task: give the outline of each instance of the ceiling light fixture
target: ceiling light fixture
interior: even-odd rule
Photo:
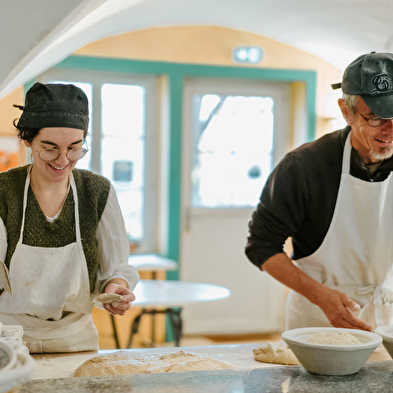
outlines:
[[[243,46],[239,47],[235,47],[232,52],[232,58],[235,63],[240,63],[257,64],[261,62],[263,57],[263,50],[260,48],[256,46]]]

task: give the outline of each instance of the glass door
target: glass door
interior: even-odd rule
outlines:
[[[259,199],[263,187],[274,166],[289,148],[289,84],[241,80],[221,80],[213,79],[190,79],[185,82],[184,93],[182,201],[181,278],[187,280],[212,283],[229,287],[232,295],[218,304],[191,305],[184,308],[184,333],[195,334],[251,333],[278,331],[284,328],[284,310],[287,290],[269,276],[257,270],[247,259],[244,253],[248,232],[248,223]]]
[[[255,206],[263,185],[272,169],[274,144],[274,101],[273,97],[207,94],[193,94],[193,135],[192,158],[192,188],[191,205],[197,208]]]
[[[146,147],[145,112],[146,98],[146,88],[142,85],[104,83],[101,88],[102,116],[102,125],[100,149],[101,167],[101,173],[110,180],[115,187],[124,218],[129,239],[131,244],[140,244],[145,234],[144,216],[146,209],[144,197],[146,187],[145,182],[145,165],[146,159],[145,155]]]
[[[131,251],[142,252],[158,252],[157,213],[157,169],[158,151],[155,122],[156,109],[156,82],[154,77],[122,75],[105,72],[92,72],[52,69],[41,76],[38,80],[48,83],[54,82],[61,83],[73,83],[83,89],[88,96],[90,108],[90,123],[87,141],[90,153],[77,163],[78,168],[91,170],[108,178],[115,188],[124,219],[127,232],[129,238]]]

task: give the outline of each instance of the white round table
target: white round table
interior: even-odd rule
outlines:
[[[231,291],[225,287],[217,285],[205,283],[185,281],[165,280],[140,280],[133,292],[136,298],[132,305],[142,307],[156,307],[158,308],[183,306],[187,304],[218,300],[228,297]]]
[[[187,281],[163,280],[140,280],[134,291],[136,299],[133,303],[134,306],[142,307],[142,310],[134,320],[131,325],[131,332],[127,348],[131,347],[133,335],[137,333],[140,321],[143,315],[150,315],[163,314],[168,315],[172,326],[175,338],[175,345],[179,346],[180,339],[182,334],[181,308],[187,304],[207,302],[223,299],[230,296],[230,290],[225,287],[213,284]]]

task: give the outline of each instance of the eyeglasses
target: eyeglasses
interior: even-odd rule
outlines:
[[[56,160],[61,154],[61,152],[57,149],[44,149],[40,150],[36,150],[37,153],[39,157],[42,161],[48,162]],[[88,150],[87,148],[81,148],[79,149],[73,149],[69,150],[66,154],[67,158],[71,161],[76,161],[82,158],[87,154]]]
[[[381,126],[387,122],[389,120],[393,120],[393,118],[386,119],[376,116],[372,116],[368,118],[367,118],[361,114],[358,110],[356,110],[363,118],[363,119],[367,121],[368,125],[371,127],[377,127]]]

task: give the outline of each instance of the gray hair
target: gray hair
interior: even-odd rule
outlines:
[[[343,98],[348,107],[350,108],[353,114],[355,115],[358,102],[359,95],[355,95],[343,94]]]

